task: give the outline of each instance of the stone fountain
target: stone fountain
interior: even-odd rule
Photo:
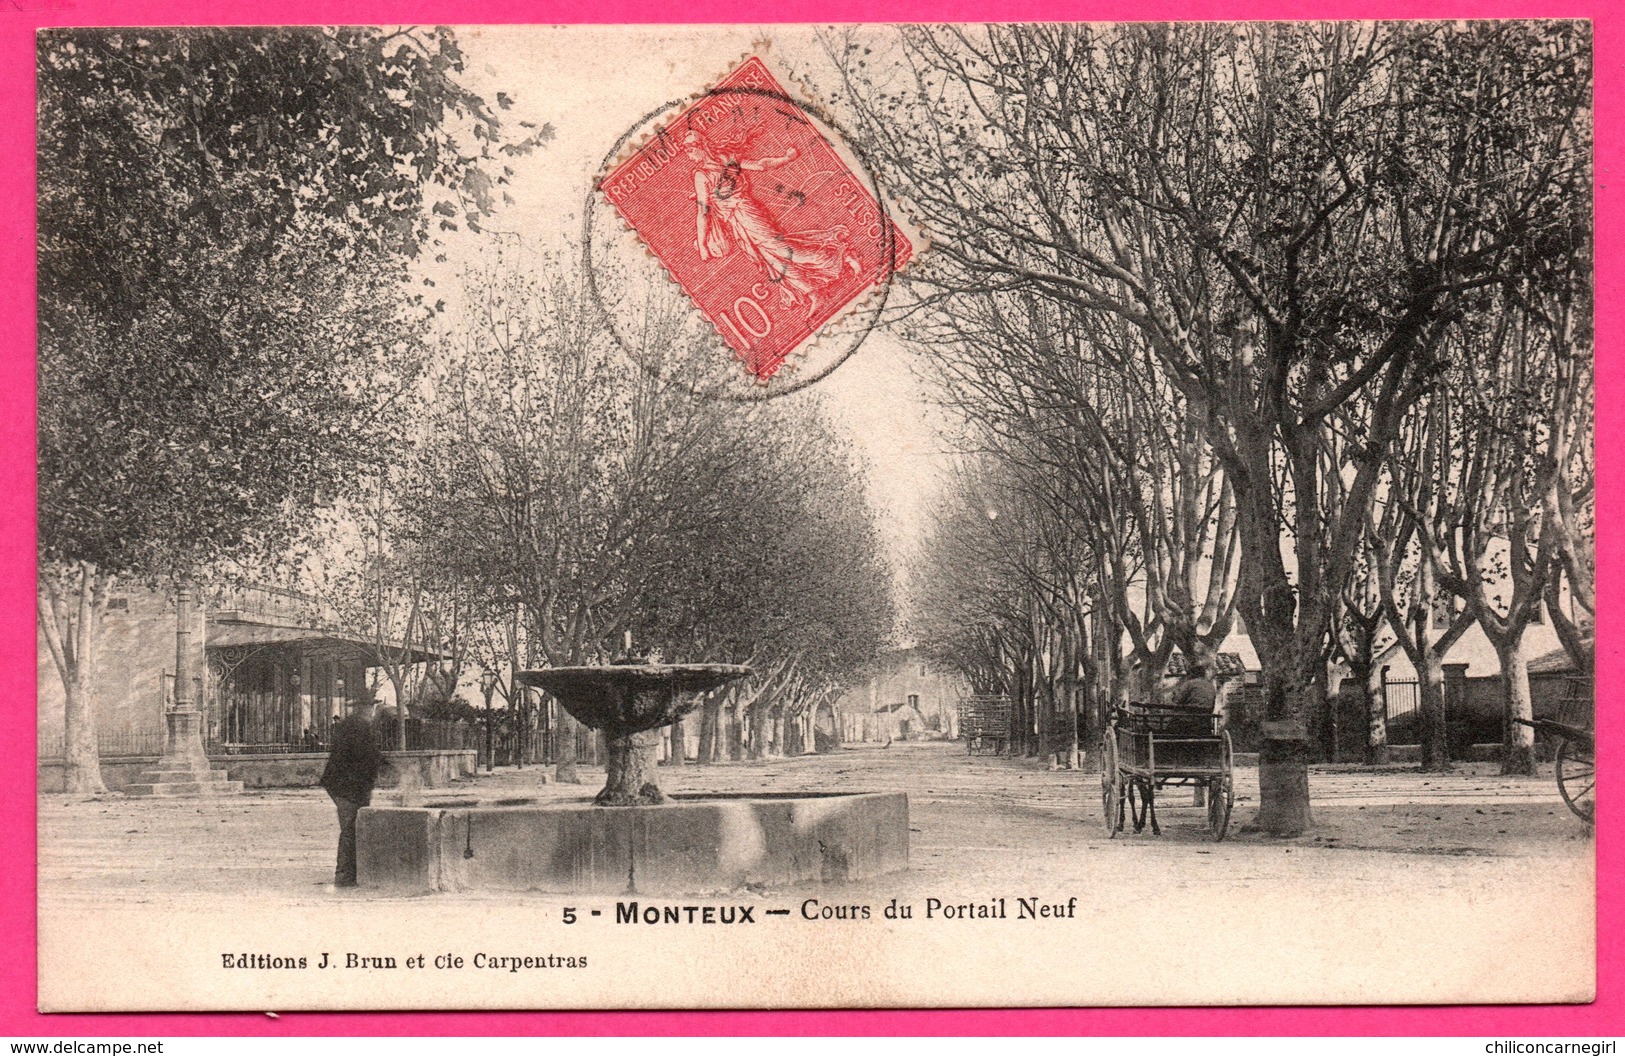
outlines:
[[[659,738],[655,732],[696,708],[700,694],[752,673],[748,666],[722,664],[653,664],[641,659],[626,659],[610,665],[554,668],[518,672],[519,682],[550,692],[577,721],[606,734],[608,778],[594,804],[601,806],[649,806],[666,802],[656,780],[656,760]]]
[[[720,664],[665,664],[630,658],[613,664],[520,671],[517,680],[552,694],[575,719],[606,734],[607,782],[593,801],[519,798],[488,802],[456,797],[363,809],[358,820],[358,878],[363,887],[399,891],[526,890],[605,894],[695,894],[761,886],[855,880],[907,868],[908,808],[906,794],[860,792],[692,796],[663,794],[656,779],[657,731],[698,707],[699,695],[750,673],[749,667]]]

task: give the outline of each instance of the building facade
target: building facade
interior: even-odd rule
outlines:
[[[861,679],[840,698],[835,709],[844,742],[878,742],[956,737],[960,702],[970,694],[969,683],[956,673],[932,663],[918,648],[892,650],[871,661],[860,673]]]
[[[211,757],[324,752],[333,720],[372,703],[368,671],[386,661],[428,662],[441,659],[438,654],[369,639],[337,628],[308,597],[276,588],[254,587],[202,593],[189,636],[196,652],[189,666],[199,673],[188,697],[202,703],[205,749]],[[163,749],[166,711],[173,705],[177,631],[175,598],[162,591],[133,587],[111,595],[101,626],[96,717],[99,744],[103,760],[155,756]],[[64,692],[41,629],[37,631],[38,746],[42,764],[62,756]]]

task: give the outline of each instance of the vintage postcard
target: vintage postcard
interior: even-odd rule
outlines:
[[[38,968],[41,1011],[796,1008],[1583,1003],[1596,996],[1592,38],[1584,21],[1505,22],[49,29],[38,33]]]

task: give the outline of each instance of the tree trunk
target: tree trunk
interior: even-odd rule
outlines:
[[[1260,810],[1250,826],[1276,836],[1298,836],[1312,827],[1308,783],[1308,765],[1314,750],[1306,724],[1308,717],[1317,712],[1312,699],[1314,680],[1303,657],[1306,652],[1319,664],[1319,651],[1295,640],[1293,614],[1296,603],[1292,588],[1282,581],[1263,593],[1261,619],[1249,624],[1262,667],[1265,692],[1265,713],[1259,752]]]
[[[767,753],[767,738],[766,723],[762,706],[758,705],[747,710],[744,719],[746,727],[743,738],[745,753],[750,760],[761,760]]]
[[[702,706],[696,763],[704,765],[716,762],[720,755],[720,720],[721,704],[719,699],[708,694]]]
[[[1329,626],[1317,589],[1319,563],[1323,558],[1318,514],[1299,517],[1292,547],[1298,565],[1296,583],[1288,576],[1282,552],[1283,516],[1272,481],[1275,439],[1265,421],[1236,418],[1237,449],[1248,473],[1236,485],[1237,521],[1241,542],[1238,594],[1249,632],[1261,664],[1266,697],[1259,756],[1260,808],[1251,826],[1277,836],[1297,836],[1312,825],[1308,787],[1308,766],[1313,750],[1306,724],[1318,711],[1311,696],[1317,667],[1324,671],[1322,640]],[[1317,444],[1307,430],[1289,438],[1287,448],[1295,499],[1299,509],[1318,510]]]
[[[1266,737],[1260,741],[1259,761],[1260,808],[1252,826],[1275,836],[1297,836],[1308,830],[1312,823],[1309,800],[1307,769],[1313,749],[1307,736],[1291,737]]]
[[[1372,765],[1386,765],[1390,760],[1387,730],[1385,701],[1380,694],[1372,691],[1369,675],[1362,683],[1365,695],[1369,720],[1365,761]]]
[[[99,700],[99,671],[100,625],[114,577],[102,574],[94,565],[81,561],[67,577],[72,585],[65,590],[63,579],[52,577],[38,586],[37,601],[40,626],[64,690],[64,791],[77,794],[99,794],[107,791],[100,769],[96,711]]]
[[[1310,693],[1307,687],[1294,692],[1278,678],[1273,681],[1266,666],[1266,715],[1270,717],[1263,724],[1259,752],[1260,809],[1251,826],[1274,836],[1289,837],[1300,835],[1312,826],[1308,784],[1308,766],[1314,751],[1306,726],[1306,715],[1314,712],[1304,699]]]
[[[1502,773],[1509,775],[1533,775],[1536,771],[1536,760],[1532,727],[1516,721],[1533,719],[1527,665],[1517,644],[1506,645],[1496,644],[1506,702],[1504,717],[1504,752]]]
[[[736,698],[733,698],[722,714],[728,759],[737,762],[743,760],[745,751],[743,718]]]
[[[607,784],[594,800],[596,806],[635,806],[656,805],[666,801],[656,781],[656,757],[660,739],[657,729],[636,733],[606,737]]]
[[[1329,692],[1326,664],[1318,664],[1308,699],[1311,703],[1313,727],[1318,731],[1319,750],[1318,754],[1321,761],[1336,763],[1339,746],[1339,731],[1337,727],[1337,707]]]
[[[671,723],[669,729],[669,739],[667,764],[673,766],[683,766],[686,761],[686,736],[683,719],[679,718]]]
[[[95,713],[96,690],[93,672],[82,671],[64,683],[64,791],[75,794],[99,794],[107,791],[100,769]]]
[[[1426,772],[1447,772],[1452,769],[1448,746],[1448,719],[1444,687],[1442,656],[1437,650],[1429,648],[1419,676],[1419,687],[1421,718],[1421,771]]]
[[[556,760],[554,779],[556,783],[580,784],[581,780],[577,771],[577,732],[580,724],[561,706],[558,711],[559,721]]]

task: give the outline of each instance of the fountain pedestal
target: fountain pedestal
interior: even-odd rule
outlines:
[[[606,766],[608,773],[606,784],[594,801],[598,806],[628,806],[655,805],[665,802],[666,798],[657,784],[657,762],[660,737],[657,731],[651,730],[630,734],[608,737],[606,745]]]

